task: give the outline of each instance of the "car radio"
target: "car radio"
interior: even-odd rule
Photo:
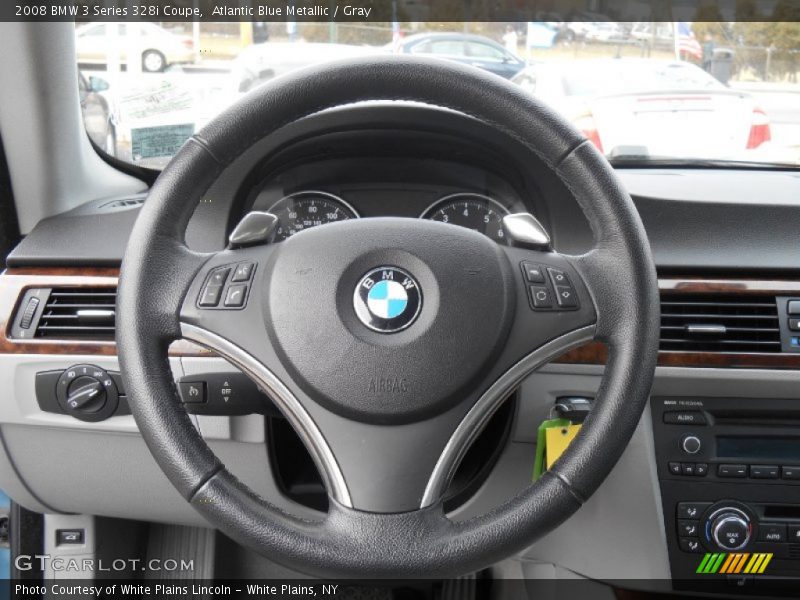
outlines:
[[[656,455],[672,574],[676,587],[686,589],[708,589],[708,585],[726,583],[740,587],[800,590],[800,403],[790,399],[773,399],[658,397],[651,400]]]

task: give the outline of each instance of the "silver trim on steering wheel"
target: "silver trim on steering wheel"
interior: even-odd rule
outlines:
[[[265,390],[287,419],[304,442],[316,464],[328,492],[332,498],[345,507],[352,508],[352,501],[342,473],[332,451],[311,417],[294,394],[270,370],[254,357],[223,337],[197,326],[181,322],[182,337],[215,352],[235,365],[248,375]]]
[[[526,356],[499,377],[475,403],[450,438],[432,472],[422,498],[420,508],[424,508],[435,504],[443,495],[458,465],[469,447],[491,417],[514,388],[520,385],[524,378],[539,367],[569,350],[595,339],[596,325],[589,325],[563,335],[545,344]]]
[[[573,331],[552,340],[526,356],[499,377],[475,403],[452,435],[432,471],[420,504],[421,509],[435,504],[442,496],[465,452],[509,393],[521,383],[523,379],[536,369],[554,358],[571,349],[594,339],[596,328],[594,324]],[[254,357],[229,341],[214,333],[191,324],[181,323],[182,337],[215,352],[238,367],[264,388],[301,437],[312,456],[331,497],[344,507],[353,508],[350,494],[339,466],[323,435],[295,395],[270,370]]]

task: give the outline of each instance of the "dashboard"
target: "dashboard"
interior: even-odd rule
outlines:
[[[710,307],[704,318],[731,324],[744,309],[769,323],[736,351],[686,337],[662,346],[651,403],[628,450],[588,508],[525,552],[525,570],[540,562],[553,563],[591,578],[694,579],[700,552],[720,549],[713,537],[688,534],[684,527],[714,524],[718,507],[745,515],[753,548],[776,555],[771,568],[793,576],[799,545],[787,537],[800,527],[800,486],[783,471],[798,464],[799,455],[770,457],[754,452],[732,456],[717,439],[770,436],[765,426],[782,420],[784,435],[800,440],[800,409],[796,405],[800,352],[791,349],[786,306],[800,295],[797,231],[800,179],[795,172],[632,169],[617,172],[642,216],[657,264],[663,313],[678,321],[691,303]],[[510,137],[465,115],[413,106],[386,105],[329,111],[286,127],[259,143],[219,175],[198,206],[187,230],[187,243],[197,252],[224,249],[228,235],[249,210],[272,211],[280,220],[276,242],[334,220],[389,217],[438,220],[474,229],[503,244],[499,220],[507,213],[530,212],[546,227],[558,251],[577,254],[592,246],[592,230],[571,193],[544,168],[539,157]],[[37,402],[36,374],[49,373],[53,381],[72,365],[94,365],[113,376],[119,370],[113,338],[41,337],[14,340],[13,331],[32,290],[71,288],[113,290],[129,234],[144,194],[127,198],[102,198],[39,223],[8,258],[9,269],[0,279],[0,317],[9,319],[6,336],[0,335],[0,376],[13,385],[15,401],[0,406],[0,421],[9,458],[0,455],[0,467],[14,495],[47,512],[72,512],[197,524],[200,518],[177,496],[149,456],[128,413],[95,423],[43,410]],[[531,376],[495,424],[490,452],[479,453],[462,481],[457,517],[465,518],[499,504],[529,482],[536,428],[560,396],[594,396],[608,353],[596,344],[573,351]],[[197,427],[244,481],[286,509],[307,516],[317,506],[308,500],[310,481],[298,477],[297,461],[303,450],[280,421],[243,409],[235,415],[193,414]],[[230,365],[194,346],[173,346],[170,365],[180,383],[203,381],[211,402],[228,403],[221,393],[211,397],[217,381],[239,384]],[[675,411],[702,414],[704,422],[670,422]],[[724,465],[744,465],[746,477],[729,477],[718,470]],[[700,439],[701,448],[691,454],[682,447],[688,437]],[[765,537],[774,527],[787,533],[783,540]],[[680,512],[692,503],[698,506],[693,516]],[[51,456],[46,466],[36,457]],[[767,341],[771,350],[754,347]]]

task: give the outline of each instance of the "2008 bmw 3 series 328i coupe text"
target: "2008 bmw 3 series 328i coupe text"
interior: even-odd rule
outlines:
[[[216,1],[147,4],[48,1],[0,8],[0,137],[0,377],[7,385],[0,407],[1,571],[15,596],[194,597],[556,598],[799,597],[800,593],[800,176],[800,24],[791,20],[793,3],[656,3],[410,2]]]

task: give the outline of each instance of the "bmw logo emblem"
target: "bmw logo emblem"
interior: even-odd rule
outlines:
[[[407,328],[418,316],[422,303],[421,291],[417,282],[407,271],[396,267],[387,266],[374,269],[362,277],[355,290],[354,299],[355,312],[362,323],[371,329],[383,333],[393,333]]]

